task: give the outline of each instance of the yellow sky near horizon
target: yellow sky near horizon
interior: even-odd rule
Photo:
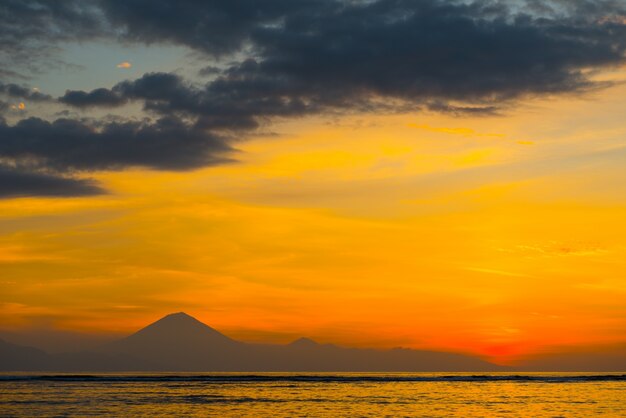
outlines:
[[[535,353],[557,346],[625,343],[626,309],[626,126],[623,122],[626,86],[620,85],[588,96],[528,101],[502,117],[460,118],[435,114],[353,115],[285,121],[264,128],[272,133],[239,144],[235,163],[189,172],[160,172],[137,170],[93,174],[111,191],[110,195],[80,198],[23,198],[0,200],[0,329],[47,327],[64,330],[131,332],[167,313],[183,310],[230,336],[250,341],[285,342],[298,335],[349,346],[437,348],[475,353],[498,359]]]

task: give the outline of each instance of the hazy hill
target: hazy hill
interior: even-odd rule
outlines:
[[[13,344],[0,340],[0,371],[38,371],[93,372],[134,370],[132,371],[147,371],[159,369],[158,365],[150,363],[145,360],[126,355],[109,355],[86,351],[55,354],[50,354],[35,348]]]
[[[309,339],[303,338],[286,345],[250,344],[239,342],[229,338],[185,313],[175,313],[163,318],[127,337],[105,345],[94,351],[50,355],[40,350],[4,343],[0,347],[0,370],[110,371],[495,371],[503,368],[473,357],[459,354],[405,349],[381,350],[344,348],[328,344],[319,344]]]
[[[588,348],[580,348],[576,351],[560,351],[539,355],[526,359],[521,367],[524,370],[532,371],[536,370],[551,371],[560,371],[581,372],[586,371],[605,372],[626,371],[626,344],[619,344],[611,346],[594,346],[592,351]]]
[[[287,345],[253,344],[242,343],[229,338],[185,313],[175,313],[167,316],[128,337],[111,344],[103,348],[103,352],[130,355],[160,365],[162,370],[192,371],[408,371],[478,371],[499,370],[499,367],[476,358],[458,354],[400,349],[384,351],[364,349],[351,349],[328,345],[318,344],[311,340],[303,338]]]
[[[28,371],[45,370],[50,362],[50,356],[46,353],[40,350],[34,348],[21,346],[13,344],[0,340],[0,370],[15,370]]]

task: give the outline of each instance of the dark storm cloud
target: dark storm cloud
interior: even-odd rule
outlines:
[[[301,115],[329,110],[378,110],[382,107],[404,109],[411,105],[454,114],[493,114],[505,103],[520,97],[585,91],[599,86],[588,78],[588,70],[623,64],[626,47],[626,26],[613,18],[624,12],[613,2],[602,2],[604,15],[600,18],[600,9],[585,1],[571,3],[543,2],[551,13],[540,17],[513,11],[502,2],[478,2],[469,4],[431,0],[383,0],[367,2],[346,2],[323,0],[299,2],[270,1],[266,2],[233,1],[183,2],[131,0],[123,2],[103,2],[106,13],[112,21],[124,28],[126,38],[151,42],[174,42],[211,54],[246,54],[251,56],[223,70],[212,82],[201,88],[194,88],[173,74],[149,74],[138,80],[119,84],[111,90],[98,89],[91,92],[68,92],[60,101],[73,106],[118,105],[130,100],[144,100],[146,109],[161,113],[184,112],[204,119],[207,126],[254,127],[261,117]],[[586,14],[571,14],[584,9]],[[536,10],[540,2],[532,1]]]
[[[0,125],[0,159],[33,163],[37,168],[61,172],[142,166],[157,169],[188,169],[224,162],[230,139],[244,138],[260,125],[278,117],[295,117],[322,113],[418,111],[422,110],[459,115],[494,115],[525,97],[583,92],[603,86],[590,78],[595,71],[623,64],[626,48],[625,10],[623,1],[530,0],[526,1],[362,0],[229,0],[163,0],[25,1],[9,0],[0,4],[0,16],[3,20],[0,37],[9,52],[38,51],[37,47],[55,42],[99,38],[120,39],[125,42],[182,45],[206,56],[209,65],[219,59],[219,68],[210,65],[201,73],[213,77],[206,85],[195,84],[175,74],[153,73],[106,88],[85,91],[67,91],[58,103],[80,109],[120,106],[138,101],[156,122],[58,120],[50,123],[36,118]]]
[[[216,55],[228,54],[241,49],[250,38],[251,32],[261,26],[279,24],[287,15],[318,12],[328,6],[336,7],[337,2],[330,0],[233,0],[229,1],[219,0],[188,0],[184,1],[166,0],[155,0],[109,1],[105,0],[100,2],[109,20],[114,24],[125,29],[125,35],[127,39],[149,43],[158,42],[167,42],[185,45]]]
[[[113,107],[121,105],[127,102],[127,100],[109,89],[99,88],[89,92],[79,91],[67,91],[65,95],[59,99],[60,102],[69,105],[77,107],[85,108],[94,106]]]
[[[168,102],[173,107],[188,107],[196,100],[194,96],[199,94],[178,75],[166,73],[149,73],[134,81],[125,81],[117,84],[111,89],[100,88],[89,92],[77,91],[66,91],[65,95],[59,98],[59,102],[75,107],[106,106],[121,106],[131,100],[145,100],[147,108],[157,106],[156,102]]]
[[[50,196],[67,197],[95,195],[105,193],[103,189],[96,185],[93,181],[44,173],[28,170],[21,170],[0,165],[0,198],[8,198],[32,196]]]
[[[64,41],[83,41],[106,35],[111,35],[99,9],[94,2],[77,0],[1,0],[0,5],[0,56],[0,63],[4,68],[11,68],[0,73],[15,78],[21,75],[19,71],[15,69],[16,65],[26,67],[29,71],[38,72],[44,71],[47,67],[65,64],[54,55],[58,52],[57,43]]]
[[[226,162],[224,154],[230,150],[223,140],[202,130],[173,117],[164,117],[155,122],[109,122],[96,127],[85,122],[69,119],[58,119],[52,122],[33,117],[20,121],[12,126],[0,122],[0,155],[5,159],[19,162],[26,161],[32,166],[61,172],[81,170],[118,169],[136,166],[169,170],[184,170]]]
[[[620,3],[609,1],[531,1],[533,9],[542,5],[549,11],[540,16],[523,14],[502,2],[476,2],[468,4],[454,1],[426,0],[335,1],[321,0],[298,2],[273,1],[259,2],[250,0],[181,2],[165,1],[131,0],[104,2],[104,8],[110,20],[124,28],[126,37],[147,42],[171,41],[211,54],[244,52],[247,47],[255,66],[247,62],[230,68],[231,79],[224,77],[219,81],[224,88],[251,95],[300,97],[325,102],[356,100],[372,95],[411,100],[427,99],[473,101],[480,100],[501,101],[529,94],[548,94],[584,90],[593,84],[584,74],[584,69],[615,65],[623,61],[626,39],[625,25],[605,18],[624,13]]]
[[[99,35],[102,31],[103,23],[100,17],[101,13],[96,8],[95,2],[76,0],[3,0],[0,4],[0,18],[3,23],[0,27],[0,36],[4,43],[3,47],[19,46],[23,44],[37,40],[48,40],[52,38],[64,40],[77,40],[78,35],[87,37]]]
[[[33,101],[40,102],[53,100],[52,96],[40,92],[31,88],[26,87],[11,83],[7,84],[0,82],[0,93],[9,97],[14,98]]]
[[[203,68],[198,71],[198,75],[203,76],[212,76],[223,73],[223,69],[220,68],[215,66],[210,65]]]
[[[244,130],[256,128],[262,118],[281,116],[295,116],[314,112],[319,104],[305,102],[298,97],[271,94],[275,89],[275,85],[264,86],[257,82],[239,81],[234,77],[222,78],[203,87],[196,87],[186,82],[178,75],[166,73],[149,73],[136,80],[121,82],[109,90],[99,89],[90,92],[68,91],[58,100],[62,103],[79,108],[94,106],[106,106],[121,105],[131,101],[143,101],[145,110],[165,116],[175,114],[197,118],[197,123],[205,129],[220,130]]]

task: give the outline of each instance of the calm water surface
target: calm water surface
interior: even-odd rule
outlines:
[[[0,417],[56,417],[121,416],[144,417],[162,416],[181,417],[230,416],[314,417],[318,416],[461,417],[626,417],[626,373],[602,374],[577,373],[559,374],[470,374],[466,373],[424,374],[376,374],[370,373],[336,374],[331,373],[259,374],[224,373],[220,374],[127,374],[67,375],[0,374]]]

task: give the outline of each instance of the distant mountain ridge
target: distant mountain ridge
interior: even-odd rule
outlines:
[[[7,371],[173,371],[198,372],[225,371],[286,371],[335,371],[339,372],[360,371],[414,372],[423,371],[463,371],[484,372],[506,370],[501,367],[471,356],[453,353],[404,349],[379,350],[369,349],[343,348],[330,344],[319,344],[309,338],[301,338],[287,345],[243,343],[232,339],[183,312],[179,312],[164,317],[129,336],[102,346],[98,350],[50,355],[40,350],[11,344],[0,340],[0,370]]]

